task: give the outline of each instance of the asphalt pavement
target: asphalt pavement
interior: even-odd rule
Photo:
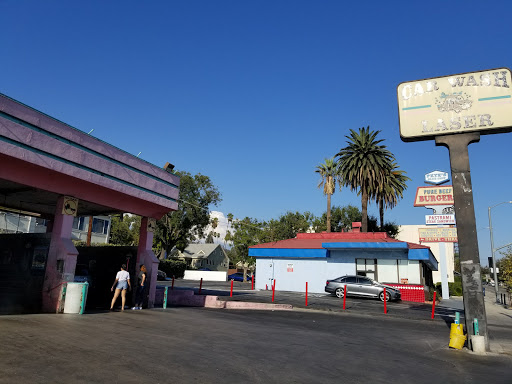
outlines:
[[[0,383],[32,384],[43,383],[239,383],[402,383],[510,383],[511,355],[481,356],[448,348],[449,329],[440,321],[410,320],[393,317],[379,317],[359,314],[301,310],[297,311],[268,311],[222,310],[202,308],[182,307],[136,311],[112,312],[103,311],[81,315],[63,314],[48,314],[0,316],[0,373]]]
[[[343,300],[326,293],[308,294],[308,302],[306,307],[305,293],[281,291],[276,290],[274,297],[274,304],[290,304],[295,309],[336,313],[348,313],[360,315],[383,317],[391,317],[412,320],[425,320],[444,323],[448,327],[454,322],[456,311],[460,314],[462,324],[464,324],[464,310],[462,297],[455,297],[437,302],[434,308],[434,319],[432,319],[432,304],[407,302],[408,301],[388,302],[386,306],[388,311],[384,314],[384,305],[380,300],[363,298],[347,297],[345,309],[343,309]],[[490,346],[492,352],[512,354],[512,309],[496,303],[495,299],[496,295],[493,287],[487,286],[485,300]],[[222,300],[272,303],[272,290],[251,290],[251,282],[233,282],[233,296],[230,296],[231,282],[223,282],[203,281],[201,288],[201,295],[216,295]],[[190,289],[199,294],[200,281],[176,279],[174,285],[175,289]],[[171,285],[172,281],[158,281],[159,285]]]

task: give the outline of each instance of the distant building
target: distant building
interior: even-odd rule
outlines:
[[[187,263],[187,268],[197,269],[206,268],[212,271],[228,271],[229,263],[229,259],[221,245],[217,244],[189,244],[183,252],[176,250],[171,254],[171,258],[183,260]]]
[[[91,238],[91,244],[97,243],[104,244],[109,242],[110,233],[111,227],[111,218],[108,216],[94,216],[92,221]],[[75,217],[73,222],[72,231],[72,239],[86,242],[87,238],[90,216],[82,217]]]
[[[0,211],[0,233],[46,233],[48,228],[49,221],[41,218],[21,214],[9,211]],[[108,243],[111,226],[111,218],[108,216],[93,216],[91,236],[91,243],[99,243],[103,244]],[[72,231],[72,240],[83,241],[87,241],[87,237],[89,225],[89,216],[84,217],[75,217],[73,222]]]
[[[25,215],[8,211],[0,211],[0,233],[46,233],[46,220],[39,218]]]

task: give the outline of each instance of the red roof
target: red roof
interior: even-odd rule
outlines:
[[[352,242],[356,243],[363,242],[375,242],[380,243],[384,242],[389,243],[404,243],[388,236],[386,232],[373,232],[369,233],[359,232],[341,232],[329,233],[323,232],[321,233],[299,233],[296,238],[267,243],[260,244],[249,247],[250,248],[266,248],[289,249],[323,249],[322,243],[343,242]],[[407,243],[409,249],[414,249],[429,248],[429,247],[418,244],[411,243]]]

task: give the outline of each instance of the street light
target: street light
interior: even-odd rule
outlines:
[[[496,249],[494,248],[493,239],[492,221],[491,218],[491,209],[500,205],[508,203],[512,204],[512,201],[506,201],[494,205],[489,207],[488,208],[489,225],[490,233],[491,248],[492,256],[493,270],[495,286],[496,302],[499,303],[498,296],[499,285],[498,283],[496,265],[495,257],[495,253]],[[502,248],[501,246],[500,249]]]

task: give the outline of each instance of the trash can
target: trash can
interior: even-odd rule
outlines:
[[[89,284],[86,282],[81,283],[77,282],[68,282],[67,284],[65,297],[64,308],[64,313],[73,314],[83,314],[85,308],[87,296],[88,288]]]

